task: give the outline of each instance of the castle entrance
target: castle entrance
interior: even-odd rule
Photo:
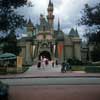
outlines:
[[[39,55],[39,59],[41,59],[41,57],[44,57],[48,59],[49,60],[51,60],[51,56],[49,52],[47,51],[42,51]]]

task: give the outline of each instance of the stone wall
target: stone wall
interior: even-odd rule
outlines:
[[[75,59],[81,60],[81,50],[80,43],[75,43],[74,46],[74,51]]]
[[[65,58],[67,59],[71,58],[72,60],[73,56],[73,49],[71,45],[66,45],[65,48]]]

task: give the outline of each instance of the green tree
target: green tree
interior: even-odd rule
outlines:
[[[3,53],[7,53],[5,52],[16,54],[14,55],[19,55],[19,54],[21,50],[21,48],[17,46],[17,40],[15,34],[11,33],[13,34],[6,35],[8,36],[6,38],[2,39],[2,41],[4,44],[3,49]]]
[[[80,24],[85,25],[87,25],[88,29],[89,29],[88,32],[87,31],[85,35],[88,40],[88,44],[93,43],[95,44],[94,47],[93,51],[91,52],[92,60],[95,61],[100,60],[99,57],[100,59],[100,2],[98,5],[97,3],[94,7],[92,6],[88,6],[90,5],[86,4],[84,10],[83,11],[83,15],[80,21]]]
[[[86,4],[84,9],[83,10],[83,15],[80,21],[80,24],[84,25],[88,25],[87,26],[89,30],[88,31],[88,32],[84,35],[88,38],[89,42],[93,42],[100,43],[100,34],[99,36],[100,32],[100,4],[95,5],[94,7],[90,6],[87,4]],[[94,25],[95,27],[96,28],[93,27]],[[92,28],[89,28],[90,27]]]
[[[91,52],[91,56],[93,61],[100,61],[100,44],[97,45],[99,46],[94,46],[94,50]]]
[[[84,7],[83,12],[84,10],[83,15],[81,19],[81,24],[91,26],[96,25],[100,25],[100,4],[97,4],[97,5],[93,7],[88,5],[89,4],[85,4],[85,9]]]
[[[15,31],[18,27],[19,28],[23,27],[25,24],[25,19],[24,21],[23,16],[20,15],[16,12],[15,11],[18,7],[25,6],[23,5],[27,4],[27,0],[0,0],[0,30],[2,33],[2,34],[6,33],[6,37],[4,38],[1,37],[0,39],[0,43],[3,43],[4,45],[3,50],[4,54],[6,52],[13,53],[17,55],[19,54],[20,50],[20,49],[17,45],[17,41],[15,33]]]
[[[15,29],[19,27],[22,27],[25,23],[24,18],[23,20],[23,16],[19,15],[15,12],[15,8],[16,9],[19,7],[24,5],[25,3],[26,5],[27,0],[0,0],[0,31],[7,32],[5,33],[10,33],[15,32]]]

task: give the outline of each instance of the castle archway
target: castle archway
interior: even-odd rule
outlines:
[[[41,57],[44,57],[48,59],[49,60],[51,60],[51,57],[50,52],[46,51],[42,51],[39,55],[39,59],[41,59]]]

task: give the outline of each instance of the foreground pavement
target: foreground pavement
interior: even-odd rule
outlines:
[[[82,71],[77,71],[62,73],[60,72],[61,66],[57,67],[54,68],[50,67],[43,69],[37,69],[36,66],[34,67],[30,67],[30,69],[26,72],[22,74],[8,75],[1,75],[0,78],[1,81],[7,84],[9,84],[10,87],[9,92],[9,100],[100,100],[100,74],[95,74],[89,73],[89,74]]]
[[[11,86],[9,92],[9,100],[100,100],[100,85],[49,85],[43,86],[37,85],[39,86]]]
[[[24,86],[24,85],[28,86],[32,85],[30,86],[37,85],[100,85],[100,78],[97,78],[93,77],[95,78],[91,77],[61,77],[63,78],[59,77],[47,78],[42,78],[44,77],[40,78],[23,78],[11,79],[13,78],[9,79],[11,78],[7,79],[0,79],[1,82],[2,80],[2,82],[11,86]]]

